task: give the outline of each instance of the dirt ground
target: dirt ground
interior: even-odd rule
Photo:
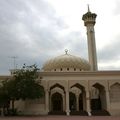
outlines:
[[[29,116],[26,116],[22,117],[24,116],[18,117],[0,117],[0,120],[120,120],[120,116],[90,116],[92,117],[84,116],[53,116],[49,115],[51,116],[31,116],[27,117]]]

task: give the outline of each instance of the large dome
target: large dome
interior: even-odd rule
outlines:
[[[42,69],[44,70],[42,71],[89,71],[90,69],[90,64],[85,59],[75,56],[71,55],[66,53],[66,54],[59,56],[49,60],[44,64]]]

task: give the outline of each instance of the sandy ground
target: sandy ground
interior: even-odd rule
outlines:
[[[27,117],[26,116],[24,117],[20,116],[22,117],[0,117],[0,120],[120,120],[120,116],[93,116],[89,117],[85,116],[53,116],[49,115],[51,116],[33,116],[29,117],[31,116]]]

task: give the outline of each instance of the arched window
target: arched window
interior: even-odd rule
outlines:
[[[118,83],[113,84],[110,88],[110,101],[113,102],[120,102],[120,96],[119,98],[120,94],[120,84]]]
[[[69,68],[67,68],[67,71],[69,71]]]

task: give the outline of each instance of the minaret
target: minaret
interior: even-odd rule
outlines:
[[[98,16],[94,13],[91,13],[90,9],[89,8],[89,4],[88,6],[88,12],[87,13],[83,15],[82,19],[84,22],[85,27],[86,25],[87,33],[88,46],[88,50],[89,62],[91,66],[91,70],[93,71],[97,71],[97,59],[96,50],[95,35],[94,26],[96,22],[96,16]]]

